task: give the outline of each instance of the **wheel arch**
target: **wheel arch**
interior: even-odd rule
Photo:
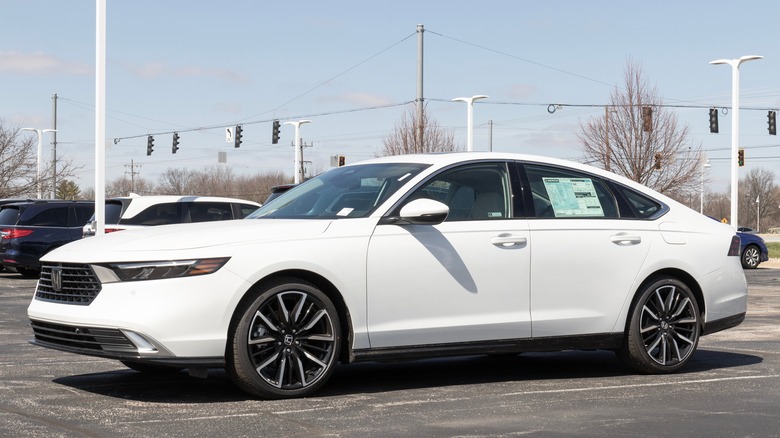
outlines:
[[[640,297],[643,290],[647,285],[663,277],[672,277],[685,284],[690,289],[694,296],[701,316],[706,315],[706,305],[701,287],[698,281],[688,273],[682,270],[673,268],[666,268],[654,272],[645,278],[634,291],[624,325],[624,333],[628,328],[631,318],[631,313]]]
[[[246,292],[233,310],[231,319],[231,323],[228,329],[228,339],[232,339],[235,324],[232,322],[241,317],[239,310],[243,308],[247,300],[251,300],[253,291],[263,288],[272,281],[282,278],[292,278],[304,281],[310,283],[319,289],[330,299],[337,310],[340,322],[342,336],[340,354],[338,359],[343,363],[347,363],[351,362],[351,349],[353,332],[350,314],[345,302],[340,292],[333,283],[324,277],[316,273],[310,271],[297,269],[289,269],[275,272],[259,280],[253,285]]]

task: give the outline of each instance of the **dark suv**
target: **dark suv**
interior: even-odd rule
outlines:
[[[82,228],[94,212],[94,201],[37,200],[29,200],[22,202],[11,203],[0,206],[0,259],[4,268],[16,271],[24,276],[36,277],[40,270],[40,257],[53,249],[81,238]]]

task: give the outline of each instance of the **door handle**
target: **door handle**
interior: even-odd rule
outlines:
[[[491,243],[496,246],[506,248],[518,246],[525,246],[527,243],[527,238],[522,236],[514,236],[510,234],[504,234],[491,238]]]
[[[636,235],[620,234],[611,236],[610,241],[620,246],[624,246],[635,245],[641,243],[641,237]]]

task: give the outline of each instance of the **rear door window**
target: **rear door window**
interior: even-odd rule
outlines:
[[[615,197],[604,182],[600,178],[568,169],[537,165],[525,165],[526,173],[530,184],[532,201],[536,218],[619,218],[619,211]]]
[[[190,222],[204,222],[209,221],[230,220],[234,218],[231,210],[231,204],[222,202],[193,202],[185,204],[188,210]]]
[[[147,208],[135,216],[120,220],[120,224],[133,225],[143,225],[147,226],[162,225],[180,223],[181,219],[180,209],[183,204],[175,202],[173,203],[166,203],[154,205]]]

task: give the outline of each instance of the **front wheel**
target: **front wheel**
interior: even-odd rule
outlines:
[[[623,344],[617,353],[626,365],[638,372],[651,374],[668,373],[678,370],[690,360],[697,346],[700,334],[701,317],[695,297],[688,287],[679,280],[669,277],[663,277],[652,281],[644,286],[632,309]]]
[[[748,245],[744,250],[741,257],[741,261],[743,268],[750,269],[755,269],[760,263],[760,249],[755,245]]]
[[[341,334],[339,317],[335,307],[329,298],[312,284],[296,279],[289,278],[278,280],[254,292],[237,311],[231,326],[230,345],[227,354],[227,370],[234,383],[246,392],[263,398],[276,399],[308,396],[317,391],[327,380],[334,370],[341,344]]]

